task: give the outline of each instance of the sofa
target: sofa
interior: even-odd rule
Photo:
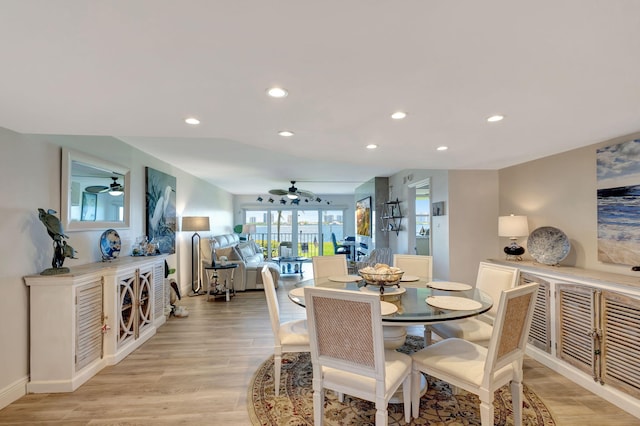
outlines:
[[[248,290],[265,289],[262,281],[261,270],[265,264],[269,266],[274,282],[277,288],[280,275],[277,263],[265,261],[262,249],[258,244],[251,240],[247,241],[240,241],[238,234],[224,234],[200,239],[202,262],[202,267],[211,266],[215,257],[217,263],[224,255],[230,262],[239,264],[234,273],[234,287],[236,291],[244,291]],[[203,268],[201,276],[206,280],[208,277]]]

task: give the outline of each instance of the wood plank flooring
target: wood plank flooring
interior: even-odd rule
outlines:
[[[153,338],[117,365],[106,368],[73,393],[27,395],[0,411],[0,425],[250,425],[246,404],[247,386],[256,369],[272,352],[272,336],[264,293],[260,291],[238,293],[229,303],[222,300],[207,302],[205,296],[185,297],[177,303],[191,311],[188,318],[170,318]],[[525,382],[545,401],[560,426],[617,425],[640,425],[640,420],[585,390],[533,360],[527,359],[525,365]],[[304,317],[304,310],[287,300],[286,291],[294,286],[296,277],[282,279],[279,291],[282,321]],[[421,335],[421,329],[409,329],[412,334]]]

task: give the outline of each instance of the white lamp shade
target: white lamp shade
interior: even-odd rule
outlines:
[[[242,233],[247,234],[252,234],[256,232],[256,225],[254,224],[244,224],[242,229]]]
[[[210,226],[209,217],[182,217],[182,231],[190,231],[194,232],[203,231],[210,231]]]
[[[525,236],[529,235],[529,229],[528,225],[527,216],[521,216],[511,215],[509,216],[500,216],[498,225],[499,229],[499,236],[503,237],[514,238]]]

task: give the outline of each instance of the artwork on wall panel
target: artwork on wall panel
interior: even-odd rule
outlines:
[[[371,237],[371,197],[367,197],[356,202],[356,225],[357,235],[362,236]]]
[[[83,192],[82,195],[81,218],[82,221],[96,221],[97,203],[97,194],[87,192]]]
[[[172,176],[146,166],[146,230],[149,241],[156,242],[161,253],[175,253],[175,234],[177,229],[176,224],[176,178]]]
[[[432,203],[432,216],[443,216],[446,214],[445,209],[445,202],[434,202],[436,203]]]
[[[630,141],[598,149],[597,154],[597,194],[598,260],[602,262],[629,265],[640,265],[640,138]]]

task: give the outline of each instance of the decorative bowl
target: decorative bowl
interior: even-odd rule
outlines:
[[[367,285],[383,286],[387,286],[398,285],[405,271],[395,271],[378,273],[368,272],[362,269],[357,272],[363,279]]]

